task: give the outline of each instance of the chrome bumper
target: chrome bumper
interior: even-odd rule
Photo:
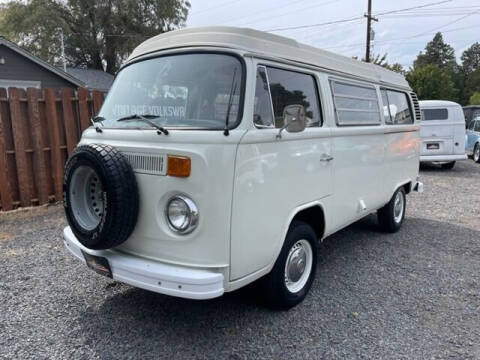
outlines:
[[[420,162],[447,162],[454,161],[465,160],[468,158],[466,154],[461,154],[463,155],[420,155]]]
[[[85,261],[82,251],[91,255],[103,257],[108,260],[112,273],[113,279],[137,287],[163,294],[185,298],[194,299],[208,299],[221,296],[224,292],[224,278],[223,274],[201,269],[195,269],[162,263],[109,250],[92,250],[88,249],[78,242],[70,227],[66,227],[63,232],[64,238],[64,243],[69,252],[80,260],[85,263]]]

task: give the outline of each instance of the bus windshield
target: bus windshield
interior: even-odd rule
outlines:
[[[102,125],[106,127],[125,128],[151,128],[152,125],[138,119],[138,115],[149,116],[150,121],[161,127],[169,127],[211,129],[224,129],[227,122],[232,128],[239,120],[240,95],[242,90],[242,66],[239,59],[233,55],[206,53],[193,53],[152,58],[137,62],[127,66],[119,72],[98,115]],[[131,116],[131,121],[117,121]]]

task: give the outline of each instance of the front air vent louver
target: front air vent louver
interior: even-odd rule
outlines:
[[[417,95],[413,92],[411,92],[411,97],[413,102],[415,113],[415,117],[416,121],[421,121],[421,113],[418,99]]]
[[[156,155],[136,153],[127,152],[123,152],[123,154],[127,159],[136,173],[140,173],[158,175],[166,175],[166,155]]]

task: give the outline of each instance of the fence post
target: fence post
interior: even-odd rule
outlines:
[[[92,94],[93,100],[93,116],[98,115],[98,113],[103,102],[103,93],[100,92],[96,90],[93,90]]]
[[[7,156],[5,140],[6,128],[6,123],[2,116],[2,112],[0,110],[0,194],[2,209],[4,211],[13,210],[12,188],[8,177]],[[0,97],[5,98],[7,97],[6,89],[0,87]]]
[[[54,192],[56,201],[60,201],[63,197],[63,168],[60,145],[60,137],[58,119],[56,108],[54,89],[49,88],[44,89],[45,95],[46,116],[50,135],[50,143],[51,163],[53,172],[54,184]]]
[[[80,122],[79,120],[80,128],[80,132],[79,136],[80,136],[82,132],[90,126],[89,113],[88,94],[89,96],[88,90],[84,88],[78,88],[77,92],[78,100],[79,112]]]
[[[33,195],[33,179],[28,177],[31,172],[28,168],[27,156],[25,147],[26,143],[26,139],[25,135],[27,130],[25,124],[26,119],[24,117],[20,107],[20,90],[16,88],[9,88],[9,103],[11,118],[12,130],[15,152],[15,156],[20,197],[20,203],[22,207],[30,206]]]
[[[61,91],[62,103],[63,113],[65,128],[65,134],[66,138],[67,150],[69,156],[78,142],[77,133],[75,126],[75,124],[72,106],[72,90],[68,88],[63,88]]]
[[[49,202],[49,183],[48,178],[49,174],[46,165],[45,146],[42,134],[42,124],[40,119],[40,115],[38,95],[38,89],[32,88],[28,88],[27,93],[28,115],[30,119],[31,132],[33,145],[33,161],[34,175],[37,187],[39,204],[44,204]]]

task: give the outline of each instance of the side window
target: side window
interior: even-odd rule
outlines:
[[[426,109],[422,110],[423,114],[423,119],[427,121],[430,120],[447,120],[448,118],[448,109],[444,108],[439,108],[437,109]]]
[[[472,120],[469,125],[468,129],[473,131],[475,126],[475,120]]]
[[[475,130],[476,132],[480,132],[480,120],[476,120],[475,125]]]
[[[374,87],[345,83],[336,81],[332,81],[331,83],[334,99],[337,118],[337,124],[341,126],[376,125],[380,124],[380,111],[378,101],[377,93]]]
[[[257,69],[256,82],[256,86],[254,102],[254,117],[253,117],[255,125],[259,127],[274,127],[274,120],[272,111],[272,107],[268,83],[267,78],[266,70],[264,66],[259,66]]]
[[[414,121],[407,94],[402,92],[392,90],[388,90],[382,89],[382,97],[385,91],[387,96],[388,102],[388,109],[390,113],[390,121],[386,122],[388,124],[412,124]],[[424,112],[424,120],[426,120],[425,117],[426,114]],[[384,107],[386,104],[384,99],[384,101]]]
[[[283,126],[283,116],[284,108],[289,105],[304,105],[307,120],[307,127],[321,126],[321,118],[317,87],[314,77],[310,75],[297,72],[268,67],[267,69],[274,112],[275,122],[275,127],[279,128]]]

